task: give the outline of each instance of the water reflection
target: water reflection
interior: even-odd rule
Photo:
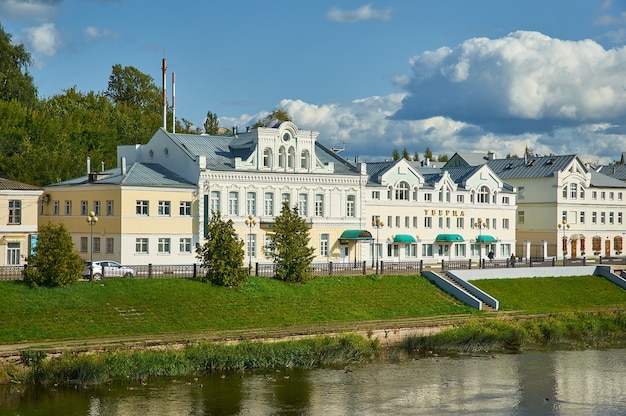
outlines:
[[[584,351],[467,357],[457,359],[440,357],[403,360],[399,362],[380,362],[349,369],[293,370],[219,374],[201,378],[151,379],[145,384],[133,381],[120,381],[95,389],[38,389],[21,386],[0,386],[0,414],[29,415],[84,415],[97,416],[120,415],[320,415],[431,415],[438,414],[461,415],[609,415],[626,414],[626,369],[624,365],[625,350],[604,351]]]

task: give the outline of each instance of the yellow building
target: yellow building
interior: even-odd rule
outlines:
[[[0,249],[4,253],[0,258],[0,266],[18,266],[23,265],[30,254],[32,244],[36,244],[36,239],[38,227],[38,220],[37,209],[39,199],[43,192],[42,188],[6,179],[0,177],[0,212],[3,218],[0,222]]]

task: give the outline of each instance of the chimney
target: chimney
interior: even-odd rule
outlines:
[[[101,172],[104,172],[105,170],[105,166],[104,161],[101,161]]]
[[[495,152],[491,151],[490,150],[487,154],[487,159],[490,160],[495,160]]]
[[[121,159],[121,172],[124,177],[127,173],[126,159],[127,158],[123,157]]]
[[[90,158],[88,155],[87,159],[86,164],[87,162],[87,174],[91,173],[90,170]]]

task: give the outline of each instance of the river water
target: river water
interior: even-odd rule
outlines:
[[[146,416],[159,415],[382,415],[561,415],[565,416],[590,415],[626,415],[626,349],[528,353],[512,355],[501,354],[455,358],[438,357],[383,360],[374,363],[342,369],[288,370],[217,374],[206,377],[160,378],[141,383],[137,381],[120,381],[96,388],[38,388],[16,385],[0,386],[0,415],[69,415],[107,416],[112,415]]]

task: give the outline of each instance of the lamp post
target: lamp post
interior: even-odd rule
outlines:
[[[372,225],[376,230],[376,245],[374,249],[375,253],[375,258],[376,264],[375,266],[376,270],[376,274],[378,274],[379,260],[378,254],[379,244],[379,231],[383,226],[384,228],[384,222],[380,220],[380,216],[376,216],[374,220],[372,221]]]
[[[567,248],[566,244],[567,244],[566,230],[570,228],[570,226],[564,218],[557,226],[558,229],[562,229],[563,233],[562,241],[563,261],[563,265],[565,265]]]
[[[96,215],[94,211],[90,211],[88,216],[87,216],[86,220],[90,227],[90,281],[93,281],[93,228],[98,221],[98,217]]]
[[[474,228],[478,228],[479,230],[479,237],[477,241],[479,246],[479,268],[482,268],[482,229],[486,227],[486,223],[483,222],[481,218],[478,218],[478,221],[474,223]]]
[[[252,252],[251,248],[252,236],[252,229],[256,224],[257,223],[252,214],[251,213],[245,221],[246,227],[247,225],[249,229],[248,238],[248,243],[249,265],[249,274],[251,274],[251,266]]]

